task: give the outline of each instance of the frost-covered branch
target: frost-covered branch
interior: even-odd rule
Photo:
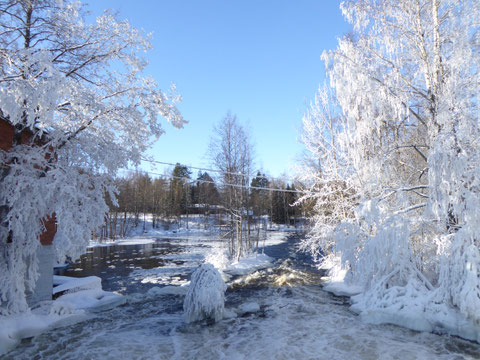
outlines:
[[[217,269],[211,264],[206,263],[201,265],[192,275],[191,281],[184,302],[184,314],[186,322],[189,323],[206,319],[217,321],[221,320],[223,316],[224,310],[225,295],[226,287],[225,283]]]
[[[478,323],[480,303],[480,260],[478,228],[480,221],[480,142],[478,96],[480,43],[477,38],[480,28],[480,3],[471,1],[439,0],[346,0],[340,5],[344,16],[353,26],[353,32],[339,41],[337,49],[323,54],[331,84],[336,95],[334,106],[345,119],[341,132],[332,131],[328,126],[306,129],[307,138],[306,149],[314,155],[310,172],[305,172],[318,205],[315,225],[308,248],[316,255],[332,252],[340,257],[347,274],[346,280],[361,286],[365,291],[361,298],[363,309],[387,308],[393,304],[405,305],[409,302],[407,296],[397,296],[399,290],[411,297],[434,298],[458,309],[465,316]],[[343,219],[334,206],[343,202],[325,195],[339,179],[348,187],[354,185],[355,193],[347,207],[353,210]],[[342,139],[342,161],[334,163],[330,136]],[[397,151],[410,148],[414,151]]]
[[[0,315],[27,310],[25,291],[31,290],[35,282],[37,265],[36,250],[40,246],[39,237],[43,230],[43,219],[55,214],[59,226],[53,243],[58,262],[63,262],[67,254],[74,258],[83,252],[94,229],[103,222],[104,215],[108,208],[105,201],[106,193],[115,202],[115,187],[111,180],[120,168],[139,163],[142,154],[163,132],[159,117],[163,117],[179,129],[186,123],[175,104],[182,99],[176,93],[173,85],[168,94],[159,89],[155,81],[143,73],[148,63],[141,53],[152,47],[149,41],[141,32],[106,11],[93,23],[87,22],[83,5],[77,1],[35,0],[27,2],[8,0],[0,2],[0,97],[0,109],[2,116],[14,129],[13,147],[6,153],[0,152],[0,164],[8,165],[0,181]]]
[[[414,210],[416,210],[420,208],[426,207],[427,203],[420,203],[422,204],[417,204],[409,207],[405,209],[400,210],[394,213],[394,215],[404,214]]]

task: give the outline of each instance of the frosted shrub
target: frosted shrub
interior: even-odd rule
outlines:
[[[224,295],[226,286],[219,272],[212,265],[207,263],[202,265],[193,273],[190,285],[184,301],[184,311],[185,321],[189,323],[206,319],[212,319],[216,321],[220,320],[223,316],[224,308]]]

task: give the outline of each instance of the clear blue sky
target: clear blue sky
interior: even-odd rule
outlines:
[[[289,169],[302,150],[298,140],[302,116],[320,83],[325,82],[324,65],[320,58],[324,49],[335,49],[338,37],[349,31],[350,27],[344,20],[339,9],[339,0],[193,0],[91,0],[89,8],[96,16],[105,8],[118,10],[120,18],[126,18],[136,27],[153,33],[152,43],[154,47],[147,55],[150,64],[147,70],[158,82],[162,89],[167,89],[173,81],[184,99],[179,107],[183,115],[189,122],[181,131],[164,122],[165,133],[150,152],[157,160],[161,161],[208,167],[206,153],[213,125],[217,122],[230,110],[238,116],[239,120],[250,128],[256,151],[256,165],[275,177],[284,172],[290,175]]]

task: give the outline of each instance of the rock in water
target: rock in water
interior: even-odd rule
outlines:
[[[191,282],[186,295],[183,306],[184,310],[185,321],[189,323],[206,319],[217,321],[223,318],[224,306],[224,295],[226,290],[226,286],[219,272],[215,269],[213,265],[207,263],[200,266],[192,275]]]

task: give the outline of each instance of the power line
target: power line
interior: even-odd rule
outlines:
[[[247,178],[251,176],[251,175],[243,173],[225,171],[221,170],[205,168],[201,167],[192,166],[184,164],[176,163],[171,163],[143,158],[140,160],[147,162],[165,165],[175,166],[179,164],[188,168],[218,173],[238,176],[247,177]],[[285,180],[277,177],[271,177],[273,176],[268,177],[265,175],[261,175],[259,176],[257,175],[254,177],[259,178],[263,178],[269,180],[269,179],[276,180]],[[260,173],[259,170],[258,173]]]
[[[306,194],[314,194],[310,191],[292,190],[278,188],[262,187],[246,185],[226,183],[221,185],[239,188],[258,190],[263,190],[277,192],[293,193]],[[147,171],[141,171],[145,173],[163,178],[175,179],[182,180],[193,183],[198,182],[203,183],[207,183],[217,185],[214,181],[204,180],[194,180],[187,177],[182,177],[170,175],[161,174]],[[123,170],[130,173],[134,172],[134,170]]]

